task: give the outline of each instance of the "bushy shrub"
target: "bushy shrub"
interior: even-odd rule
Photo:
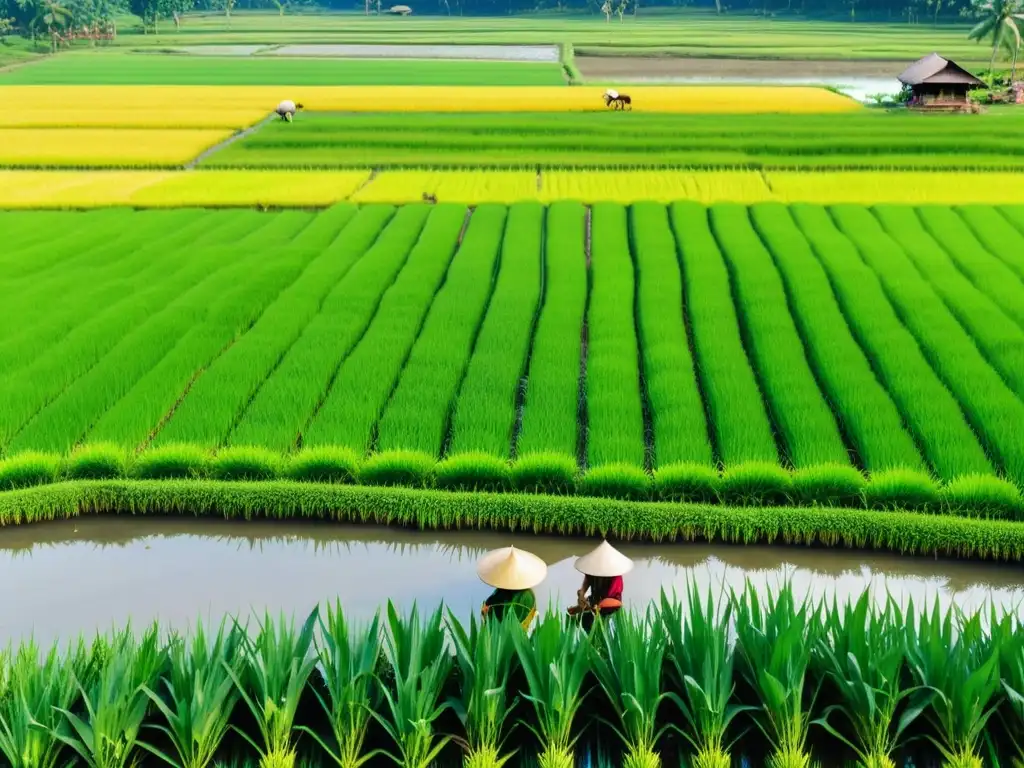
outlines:
[[[867,482],[862,473],[853,467],[834,464],[825,464],[796,470],[792,475],[793,500],[799,504],[826,506],[860,507],[864,505],[863,491]]]
[[[485,453],[471,452],[451,456],[438,463],[434,469],[434,480],[436,487],[448,490],[481,491],[504,491],[510,487],[510,469],[507,461]]]
[[[652,492],[652,479],[642,468],[627,464],[614,463],[600,466],[586,471],[578,485],[579,492],[585,495],[628,500],[649,500]]]
[[[708,503],[717,500],[718,487],[720,479],[719,474],[714,468],[701,464],[681,462],[658,468],[654,474],[654,483],[657,498],[664,501]]]
[[[132,475],[141,479],[164,479],[197,478],[206,476],[209,470],[210,458],[206,451],[194,445],[186,444],[170,444],[147,450],[137,457],[132,466]]]
[[[265,448],[253,446],[234,446],[219,451],[210,463],[210,475],[215,479],[226,481],[259,481],[277,479],[282,473],[282,461],[279,455]]]
[[[791,474],[779,465],[767,462],[745,462],[728,469],[723,473],[719,486],[719,496],[723,503],[732,505],[751,506],[776,506],[790,503],[793,489]]]
[[[873,474],[866,485],[864,492],[867,506],[874,509],[897,509],[928,510],[936,507],[939,499],[939,486],[929,475],[919,471],[906,469],[892,469]]]
[[[68,457],[65,467],[65,475],[72,479],[110,479],[124,477],[127,473],[128,462],[126,453],[122,448],[116,445],[107,443],[96,444],[83,446],[76,450]]]
[[[20,488],[51,483],[56,481],[60,468],[60,458],[55,455],[32,451],[28,451],[8,458],[0,462],[0,491]]]
[[[952,514],[976,517],[983,517],[1007,519],[1019,519],[1024,517],[1024,502],[1018,489],[1012,482],[991,475],[973,474],[956,478],[948,482],[940,491],[940,498],[944,509]]]
[[[422,487],[430,483],[436,462],[430,455],[416,451],[395,450],[378,453],[372,456],[363,463],[359,473],[359,482],[370,485]]]
[[[510,474],[513,487],[520,491],[561,495],[574,493],[578,466],[575,458],[569,455],[553,452],[539,452],[522,455],[513,463]]]
[[[303,449],[292,458],[284,471],[289,479],[305,482],[330,483],[353,483],[358,476],[360,465],[360,457],[355,451],[345,447],[326,446]]]

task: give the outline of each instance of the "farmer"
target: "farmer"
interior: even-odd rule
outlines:
[[[303,104],[297,104],[291,100],[283,100],[277,107],[276,112],[283,121],[291,122],[298,110],[303,108]]]
[[[568,609],[569,616],[579,616],[585,630],[589,631],[593,624],[595,615],[606,617],[614,614],[622,608],[623,576],[633,568],[633,561],[619,552],[605,540],[599,546],[576,561],[575,568],[584,574],[583,584],[577,593],[578,604]]]
[[[547,567],[543,560],[528,552],[510,546],[492,551],[483,556],[478,563],[477,570],[480,579],[494,590],[482,606],[481,612],[484,617],[492,617],[501,621],[507,613],[523,624],[524,628],[529,626],[536,613],[536,597],[532,589],[546,578]]]

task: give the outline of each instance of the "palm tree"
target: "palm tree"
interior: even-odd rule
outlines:
[[[990,64],[990,77],[994,70],[996,57],[1000,47],[1008,42],[1018,50],[1021,44],[1021,30],[1018,24],[1024,21],[1024,13],[1019,0],[988,0],[975,6],[985,17],[969,32],[969,39],[974,40],[991,39],[993,49]]]

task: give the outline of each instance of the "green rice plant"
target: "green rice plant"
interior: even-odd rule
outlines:
[[[592,206],[591,267],[591,292],[587,317],[588,337],[585,390],[587,414],[587,464],[592,467],[615,463],[644,467],[645,460],[645,430],[638,358],[638,346],[634,314],[634,269],[631,263],[626,208],[621,205],[609,203]]]
[[[650,405],[654,436],[654,447],[658,465],[684,462],[711,466],[713,458],[706,419],[687,336],[682,305],[683,292],[676,247],[666,207],[653,203],[638,203],[629,210],[630,235],[636,278],[636,326],[643,358],[643,376]]]
[[[927,688],[934,694],[926,714],[936,733],[928,737],[940,752],[947,768],[981,768],[983,764],[979,751],[982,737],[988,722],[997,709],[997,694],[1000,688],[999,655],[992,638],[982,626],[980,613],[966,617],[954,607],[943,611],[936,600],[932,610],[925,609],[916,614],[912,603],[907,610],[908,619],[904,628],[908,664],[916,685]]]
[[[269,376],[263,383],[241,417],[230,438],[231,442],[259,444],[283,451],[291,449],[323,399],[343,360],[369,324],[378,300],[421,230],[427,212],[415,206],[397,213],[392,205],[364,206],[344,229],[344,234],[325,248],[325,256],[338,268],[338,274],[315,314]]]
[[[465,751],[463,768],[500,768],[514,755],[504,751],[504,744],[513,726],[508,722],[518,699],[509,689],[509,681],[517,663],[514,633],[524,633],[521,624],[509,613],[500,623],[493,620],[478,621],[475,616],[471,616],[468,631],[449,610],[448,627],[455,650],[456,667],[460,686],[460,696],[450,701],[462,723],[466,736],[462,744]]]
[[[893,600],[888,600],[882,613],[872,608],[870,592],[866,591],[854,602],[846,602],[841,606],[834,601],[823,614],[824,629],[814,650],[820,665],[838,693],[839,703],[828,708],[816,723],[855,752],[861,768],[895,768],[893,754],[907,742],[911,727],[929,705],[933,694],[928,688],[905,687],[904,678],[907,650],[904,640],[905,622],[903,613]],[[834,713],[847,722],[853,739],[848,738],[828,720]]]
[[[717,500],[720,477],[718,471],[707,465],[682,462],[657,467],[654,473],[654,485],[657,498],[665,501],[706,503]]]
[[[1007,218],[1000,214],[999,209],[989,206],[972,205],[959,207],[955,210],[968,226],[976,238],[991,252],[997,256],[1016,273],[1019,278],[1024,279],[1024,232],[1013,226]]]
[[[671,205],[670,217],[681,261],[686,308],[692,331],[695,361],[709,416],[716,456],[725,466],[748,461],[778,462],[778,452],[762,394],[743,343],[727,267],[711,230],[706,209],[696,202],[682,202]]]
[[[169,444],[162,446],[148,449],[136,457],[131,467],[132,475],[137,478],[149,480],[158,479],[179,479],[203,477],[209,474],[211,459],[208,453],[197,446],[189,444]]]
[[[658,712],[663,700],[676,697],[674,693],[664,692],[662,686],[662,673],[667,647],[666,637],[649,611],[645,617],[627,615],[617,617],[613,631],[599,632],[595,643],[589,646],[592,671],[618,718],[618,722],[609,724],[622,741],[625,751],[623,768],[660,768],[662,761],[655,748],[668,726],[658,727]]]
[[[1001,686],[1006,697],[1007,705],[1002,718],[1015,754],[1013,762],[1014,768],[1024,767],[1024,740],[1020,736],[1024,722],[1024,634],[1018,621],[1009,612],[999,620],[993,622],[991,630],[999,648]]]
[[[71,710],[80,694],[74,673],[84,654],[84,647],[80,641],[68,653],[54,646],[44,657],[34,642],[24,643],[11,656],[0,657],[6,673],[0,687],[0,754],[10,768],[60,768],[66,759],[61,750],[65,744],[57,735],[70,736],[70,727],[60,710]]]
[[[380,450],[406,449],[419,450],[439,455],[443,450],[449,418],[476,341],[477,335],[491,296],[507,218],[507,209],[501,205],[481,205],[475,209],[442,284],[434,297],[399,377],[394,392],[379,422],[377,445]]]
[[[326,692],[326,697],[314,686],[314,692],[330,724],[330,739],[326,739],[314,730],[300,725],[299,730],[311,736],[339,768],[360,768],[377,753],[363,751],[372,715],[381,700],[380,689],[374,678],[381,652],[380,617],[378,612],[366,628],[356,633],[351,631],[339,600],[327,607],[327,616],[320,619],[320,632],[316,642],[321,676]]]
[[[577,485],[578,492],[584,495],[639,501],[649,500],[652,492],[652,477],[640,467],[624,463],[614,463],[600,466],[587,470],[580,479]]]
[[[236,730],[260,755],[260,768],[294,768],[296,761],[296,749],[293,737],[296,716],[302,693],[318,661],[312,649],[319,610],[315,608],[297,632],[293,621],[282,616],[275,620],[267,613],[256,637],[252,638],[243,632],[242,662],[237,669],[232,665],[224,665],[256,723],[259,734],[259,743],[247,733],[234,726]]]
[[[528,363],[530,344],[541,293],[544,238],[544,208],[536,203],[519,203],[509,208],[501,249],[499,268],[493,292],[460,387],[452,416],[450,452],[480,451],[502,458],[509,457],[517,419],[516,395]]]
[[[213,479],[225,481],[235,481],[244,480],[249,481],[270,480],[278,478],[282,473],[282,461],[279,455],[265,448],[257,446],[233,446],[219,450],[210,463],[210,474]]]
[[[303,449],[290,458],[283,473],[290,479],[302,482],[333,483],[354,483],[360,471],[360,457],[351,449],[333,446],[324,446]]]
[[[790,585],[785,585],[776,593],[762,596],[749,583],[743,593],[733,595],[737,648],[742,676],[758,695],[761,715],[754,720],[774,748],[766,763],[769,768],[808,768],[813,764],[806,745],[814,701],[806,702],[808,668],[811,661],[811,650],[817,642],[820,631],[820,607],[813,607],[806,601],[797,605]]]
[[[66,460],[63,474],[72,479],[106,479],[126,477],[128,473],[127,468],[128,463],[126,452],[116,444],[106,443],[86,445],[76,449]]]
[[[22,488],[55,482],[60,470],[60,459],[55,455],[32,451],[28,451],[0,460],[0,491]]]
[[[421,487],[431,483],[436,461],[429,455],[421,452],[397,450],[378,453],[371,456],[364,462],[359,472],[359,483],[371,485]]]
[[[475,452],[450,455],[438,463],[434,469],[435,487],[452,490],[485,491],[502,491],[508,489],[510,484],[510,476],[509,463],[505,460],[486,453]]]
[[[864,490],[867,482],[861,472],[849,466],[824,464],[800,469],[793,472],[792,477],[793,498],[796,503],[821,506],[862,506],[864,502]]]
[[[716,603],[709,589],[706,600],[702,600],[698,584],[689,578],[686,587],[687,607],[685,613],[680,602],[661,592],[659,616],[667,643],[668,673],[674,688],[682,693],[672,699],[680,709],[685,727],[678,729],[693,751],[691,762],[692,768],[731,768],[729,732],[738,716],[751,708],[736,703],[734,678],[735,648],[729,641],[729,629],[734,603],[727,599]]]
[[[737,300],[741,325],[771,412],[780,430],[790,460],[797,468],[822,463],[848,464],[849,460],[834,416],[819,389],[806,358],[802,342],[789,309],[783,283],[766,248],[752,226],[746,209],[738,205],[715,205],[709,210],[712,229],[728,264]]]
[[[761,462],[747,462],[726,469],[721,478],[718,488],[719,495],[723,503],[745,506],[780,506],[789,503],[793,494],[793,477],[785,470],[776,464]]]
[[[438,737],[433,724],[452,705],[440,701],[444,686],[452,667],[452,657],[446,648],[441,607],[422,622],[415,606],[405,621],[399,616],[394,605],[388,601],[384,651],[393,683],[379,680],[384,700],[383,713],[372,711],[372,715],[395,743],[397,754],[383,752],[393,761],[404,768],[428,768],[450,740],[450,736]]]
[[[1020,519],[1024,513],[1024,501],[1018,488],[1007,480],[990,475],[969,475],[952,479],[943,486],[940,492],[940,499],[943,507],[948,513],[1002,519]]]
[[[878,380],[867,357],[853,336],[834,295],[826,273],[785,207],[779,204],[764,204],[751,207],[750,212],[754,227],[770,252],[782,277],[794,320],[806,347],[811,366],[827,397],[833,404],[839,421],[868,470],[875,471],[897,467],[923,468],[922,460],[912,437],[903,424],[899,413],[890,396]]]
[[[382,239],[363,261],[371,272],[364,279],[374,290],[358,300],[365,303],[358,336],[352,339],[350,348],[322,401],[322,405],[303,431],[303,445],[343,445],[359,451],[370,450],[374,426],[383,414],[437,291],[451,263],[466,216],[466,207],[458,205],[441,204],[437,206],[416,205],[403,207],[394,220],[402,224],[393,238]],[[435,456],[440,454],[440,440],[430,451]],[[406,210],[415,212],[415,220],[410,222]],[[413,446],[388,446],[408,449]]]
[[[864,489],[865,502],[870,509],[902,509],[925,510],[933,508],[939,501],[939,486],[929,475],[911,470],[890,470],[872,475]]]
[[[577,456],[579,382],[581,370],[581,334],[587,302],[588,286],[585,234],[585,208],[577,202],[561,201],[548,206],[545,224],[544,259],[544,296],[537,322],[528,368],[522,424],[516,448],[516,456],[541,453]]]
[[[528,725],[540,743],[541,751],[538,757],[539,768],[571,768],[574,764],[574,749],[578,736],[574,736],[574,722],[587,693],[582,688],[590,668],[590,656],[583,647],[586,641],[574,625],[565,626],[561,616],[549,612],[541,620],[529,638],[523,633],[513,633],[517,653],[526,681],[527,692],[522,695],[532,705],[537,721],[536,727]]]
[[[172,751],[166,751],[140,740],[139,745],[174,768],[205,768],[211,764],[230,728],[230,722],[239,694],[230,671],[239,672],[244,633],[236,623],[229,626],[223,620],[215,636],[209,639],[200,621],[189,643],[179,636],[173,637],[168,650],[169,664],[160,686],[143,685],[142,689],[164,721],[149,726],[164,735],[172,746]]]
[[[519,491],[563,495],[572,493],[575,487],[578,468],[574,456],[553,452],[537,452],[517,456],[511,467],[510,476],[513,487]]]
[[[789,210],[826,271],[851,330],[866,353],[921,448],[924,457],[939,476],[946,479],[969,472],[990,472],[992,468],[956,400],[933,369],[892,303],[880,278],[861,258],[861,253],[869,250],[877,252],[872,261],[887,259],[892,249],[878,242],[877,235],[864,235],[865,227],[870,231],[873,218],[867,210],[848,206],[831,210],[835,219],[821,206],[793,205]]]
[[[79,707],[57,707],[67,725],[49,726],[51,735],[65,744],[89,768],[124,768],[137,765],[138,738],[151,702],[144,690],[154,685],[162,673],[167,662],[167,651],[159,645],[157,626],[153,625],[138,640],[130,629],[119,634],[112,641],[100,643],[93,647],[92,674],[75,675],[80,695]]]

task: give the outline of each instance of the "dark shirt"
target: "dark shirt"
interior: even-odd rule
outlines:
[[[525,621],[536,604],[536,599],[532,590],[511,590],[495,589],[485,602],[487,609],[487,615],[495,618],[500,621],[503,619],[506,608],[520,621]]]

